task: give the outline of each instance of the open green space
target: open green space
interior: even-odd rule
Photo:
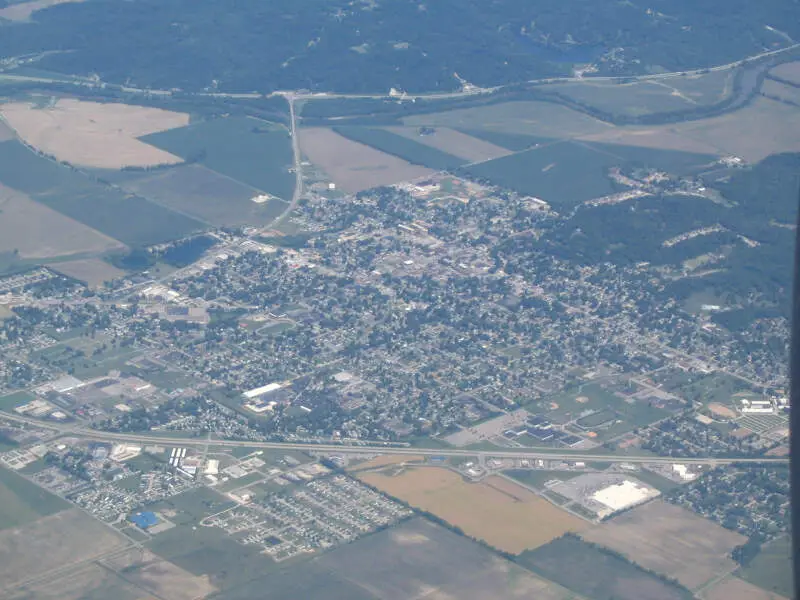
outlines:
[[[786,597],[791,597],[793,592],[792,571],[792,555],[790,539],[786,536],[775,540],[763,547],[759,553],[749,564],[738,571],[737,575],[747,581],[764,589]]]
[[[273,123],[245,117],[231,117],[206,120],[183,127],[144,136],[141,140],[184,158],[187,162],[201,164],[216,172],[287,201],[291,199],[294,191],[295,175],[289,171],[293,164],[293,154],[291,140],[286,129]]]
[[[20,391],[0,397],[0,410],[5,411],[11,411],[16,407],[31,401],[37,397],[33,394],[26,391]]]
[[[532,551],[526,551],[518,556],[517,562],[536,573],[588,598],[596,599],[639,600],[646,598],[657,598],[661,600],[690,600],[694,597],[689,590],[645,570],[615,553],[587,543],[576,536],[568,534]]]
[[[151,505],[151,510],[166,511],[174,511],[175,515],[168,518],[178,525],[197,525],[204,517],[227,509],[235,506],[235,502],[231,501],[215,491],[206,487],[201,487],[186,491]]]
[[[675,392],[688,400],[706,403],[717,402],[726,405],[732,405],[732,396],[739,392],[751,392],[751,386],[745,382],[724,373],[714,373],[705,377],[698,378],[677,388]]]
[[[0,466],[0,529],[16,527],[32,522],[42,517],[57,513],[69,507],[68,503],[10,470]]]
[[[264,479],[265,477],[262,473],[256,472],[252,472],[238,478],[231,478],[227,481],[219,484],[214,489],[221,493],[225,493],[246,487]]]
[[[348,127],[333,127],[334,131],[350,139],[403,159],[413,164],[421,165],[436,170],[451,170],[464,165],[467,161],[416,141],[379,128],[359,127],[352,126]]]
[[[609,427],[597,429],[596,433],[602,438],[607,438],[667,417],[669,413],[652,405],[645,401],[630,402],[596,384],[586,384],[566,390],[533,405],[527,409],[533,412],[544,410],[550,419],[562,423],[578,418],[581,413],[589,411],[597,411],[601,413],[593,420],[606,422],[610,412],[615,413],[618,422]],[[593,415],[582,418],[591,422]]]
[[[586,145],[569,141],[565,141],[528,150],[464,168],[469,176],[485,179],[494,184],[545,200],[557,209],[569,208],[588,200],[611,194],[619,191],[608,177],[608,170],[625,162],[614,156],[601,152]]]
[[[545,488],[545,484],[551,481],[567,481],[581,474],[571,471],[549,470],[517,469],[512,469],[503,472],[508,476],[526,485],[537,488]]]
[[[668,492],[678,487],[680,484],[672,480],[666,478],[652,471],[646,469],[642,469],[635,474],[635,478],[663,493]]]

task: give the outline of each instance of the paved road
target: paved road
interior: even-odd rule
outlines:
[[[290,134],[292,138],[292,145],[294,160],[294,167],[296,178],[295,189],[291,200],[287,208],[272,222],[271,226],[275,227],[281,223],[290,216],[304,192],[304,185],[302,167],[302,157],[297,132],[295,104],[295,98],[294,94],[290,92],[282,93],[288,104],[290,112]]]
[[[188,438],[152,433],[122,433],[99,431],[72,424],[55,424],[13,414],[2,412],[0,418],[12,420],[55,430],[64,435],[100,441],[187,447],[244,447],[262,449],[291,450],[326,453],[351,453],[426,456],[538,459],[585,461],[606,461],[636,463],[671,463],[721,465],[735,463],[769,463],[784,464],[789,462],[789,457],[721,458],[684,458],[643,455],[623,455],[608,453],[593,453],[582,450],[558,449],[549,450],[530,448],[499,448],[495,450],[478,450],[447,448],[441,449],[419,448],[374,441],[363,441],[359,445],[309,442],[260,442],[244,440],[230,440],[210,439],[206,437]]]
[[[766,58],[790,52],[800,47],[800,42],[786,47],[764,52],[729,63],[712,67],[672,72],[623,77],[617,76],[578,76],[537,79],[522,82],[530,85],[583,82],[608,82],[617,81],[622,78],[631,81],[641,81],[660,80],[728,70]],[[268,94],[255,92],[245,93],[198,92],[190,94],[197,97],[240,99],[259,99],[279,95],[295,100],[310,99],[358,98],[367,99],[387,99],[390,94],[342,94],[321,92],[300,94],[294,91],[279,91]],[[83,79],[74,81],[0,73],[0,80],[41,83],[72,84],[79,87],[101,87],[107,89],[123,91],[127,93],[149,96],[172,96],[172,90],[158,90],[133,87],[110,83],[100,83]],[[496,93],[510,86],[504,85],[488,88],[474,88],[453,92],[420,94],[397,96],[408,100],[425,99],[429,100],[452,99],[476,95]]]

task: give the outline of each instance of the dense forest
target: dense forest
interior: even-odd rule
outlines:
[[[767,314],[788,316],[792,274],[794,235],[792,227],[796,221],[800,188],[800,154],[777,154],[747,169],[731,170],[727,176],[707,183],[722,193],[730,206],[724,206],[698,197],[672,196],[650,197],[615,205],[580,208],[573,217],[548,232],[544,239],[553,253],[567,259],[590,263],[610,261],[621,264],[649,261],[655,264],[678,265],[684,261],[707,253],[722,253],[725,257],[712,265],[716,271],[704,277],[682,279],[675,282],[668,293],[685,298],[695,292],[712,290],[719,296],[743,298],[755,293],[770,305],[744,309],[721,319],[725,321],[746,321]],[[718,225],[726,230],[700,236],[665,247],[663,242],[681,233]],[[746,236],[751,243],[744,242],[740,236]]]
[[[787,44],[785,35],[765,27],[770,24],[795,39],[800,38],[800,5],[796,2],[730,0],[721,12],[717,0],[655,0],[645,5],[607,0],[494,0],[441,0],[431,3],[415,0],[267,2],[253,0],[137,0],[122,2],[94,0],[63,4],[37,12],[33,23],[0,24],[0,58],[50,50],[61,51],[42,58],[37,68],[83,75],[95,72],[105,80],[159,88],[203,89],[214,86],[226,91],[308,89],[346,92],[387,91],[390,86],[418,92],[459,88],[455,73],[476,85],[491,86],[568,73],[574,63],[597,62],[602,73],[625,75],[663,70],[674,71],[725,63]]]

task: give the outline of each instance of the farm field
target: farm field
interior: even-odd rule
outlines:
[[[411,467],[396,475],[374,471],[358,475],[361,480],[413,506],[428,512],[461,529],[468,535],[484,540],[493,547],[515,554],[544,544],[568,531],[579,531],[588,526],[585,522],[561,510],[526,489],[500,477],[491,477],[477,484],[465,482],[461,476],[444,468],[432,467]]]
[[[348,470],[352,472],[373,469],[386,466],[409,463],[420,462],[424,460],[425,456],[409,456],[405,455],[401,456],[395,455],[382,455],[363,462],[360,462],[348,468]]]
[[[384,128],[394,134],[405,137],[468,162],[480,162],[501,157],[511,153],[507,149],[489,142],[449,128],[437,128],[433,134],[420,136],[417,128],[399,127],[388,127]]]
[[[0,467],[0,531],[23,526],[34,522],[40,518],[55,514],[69,507],[67,502],[43,489],[10,470],[4,467]]]
[[[271,199],[262,203],[256,203],[251,200],[261,192],[254,188],[217,173],[202,165],[184,165],[154,173],[145,174],[120,183],[121,187],[130,192],[149,199],[170,209],[190,215],[213,226],[266,225],[287,208],[288,203],[277,199]]]
[[[100,103],[69,99],[60,99],[54,104],[42,109],[33,104],[20,102],[0,105],[0,114],[6,121],[27,144],[48,155],[77,166],[116,169],[128,166],[142,167],[163,164],[175,164],[183,161],[180,157],[140,141],[138,137],[163,130],[186,125],[189,121],[189,115],[154,108],[113,103]]]
[[[763,84],[762,89],[762,93],[767,96],[776,97],[790,104],[795,105],[800,108],[800,86],[797,87],[789,85],[770,79],[766,79]]]
[[[38,600],[100,600],[112,598],[116,600],[159,600],[158,598],[127,582],[120,576],[97,564],[91,564],[82,568],[76,568],[66,576],[45,577],[41,580],[4,592],[6,600],[30,600],[34,598]]]
[[[789,538],[785,537],[777,539],[762,547],[760,552],[747,567],[741,568],[736,574],[742,579],[765,590],[773,592],[782,596],[790,597],[792,593],[792,574],[791,551]]]
[[[31,0],[23,2],[17,3],[6,6],[0,10],[0,19],[5,19],[18,22],[29,20],[32,14],[39,10],[59,4],[70,2],[79,2],[84,0]]]
[[[566,536],[555,540],[544,546],[524,553],[516,561],[536,573],[588,598],[623,600],[692,600],[692,594],[683,587],[663,581],[637,566],[584,542],[575,536]]]
[[[100,253],[124,248],[123,244],[49,208],[36,202],[24,194],[0,184],[0,249],[0,253],[18,251],[18,257],[22,259],[46,259],[58,256],[85,253]]]
[[[168,241],[204,228],[202,223],[137,196],[130,196],[95,182],[83,175],[35,154],[17,141],[0,142],[0,182],[29,195],[33,200],[127,245],[148,245]]]
[[[55,263],[51,268],[65,275],[86,283],[90,287],[97,287],[102,285],[105,281],[109,281],[124,275],[125,272],[117,268],[103,260],[95,258],[91,258]]]
[[[443,112],[410,116],[402,120],[404,125],[414,127],[428,126],[433,127],[447,127],[462,130],[482,129],[513,134],[525,134],[547,138],[560,139],[596,134],[614,128],[611,125],[584,114],[554,103],[531,101],[515,101],[484,106],[460,109]]]
[[[246,117],[232,117],[208,120],[142,137],[142,141],[179,156],[191,163],[198,163],[244,184],[287,201],[291,199],[294,191],[295,175],[289,171],[293,164],[291,140],[285,128],[268,122]]]
[[[704,592],[702,597],[706,600],[788,600],[786,597],[764,590],[749,583],[737,577],[730,576],[726,578],[714,585]]]
[[[588,541],[611,548],[646,568],[676,579],[683,585],[691,589],[696,589],[719,575],[733,570],[736,564],[729,556],[732,549],[746,541],[745,537],[729,530],[686,510],[659,500],[655,500],[614,517],[609,521],[582,533],[582,537]]]
[[[0,121],[0,142],[12,140],[15,138],[15,134],[13,130],[6,125],[1,119]]]
[[[340,579],[357,583],[360,589],[369,591],[368,597],[377,600],[405,600],[410,598],[475,600],[529,598],[540,600],[566,600],[575,596],[554,584],[544,580],[507,561],[492,554],[475,543],[422,519],[413,519],[400,525],[364,538],[321,556],[313,561]]]
[[[770,70],[770,74],[780,78],[800,85],[800,61],[796,61],[792,62],[786,63],[777,66]]]
[[[512,133],[487,129],[479,129],[476,124],[473,128],[460,128],[459,131],[474,138],[483,140],[494,145],[504,148],[513,152],[517,152],[529,149],[531,147],[553,143],[558,140],[550,138],[540,137],[528,134]]]
[[[532,149],[494,160],[466,167],[466,172],[473,176],[487,179],[494,184],[509,188],[522,194],[534,196],[550,203],[556,210],[567,209],[588,200],[617,192],[608,176],[608,169],[621,163],[619,159],[575,142],[565,141]]]
[[[388,185],[432,175],[435,171],[419,166],[413,165],[403,160],[342,136],[327,128],[307,128],[298,130],[299,141],[302,152],[313,163],[323,170],[339,188],[348,193],[354,193],[379,186]]]
[[[78,509],[69,509],[44,517],[32,522],[0,532],[0,588],[21,585],[28,579],[48,573],[52,570],[95,557],[99,558],[112,550],[119,548],[125,543],[124,538],[106,526],[88,516]]]
[[[611,114],[629,116],[636,116],[684,110],[699,106],[713,105],[725,99],[732,90],[733,71],[729,70],[690,76],[674,77],[661,81],[651,80],[620,84],[611,82],[593,82],[589,80],[584,82],[549,85],[544,90],[556,92],[581,103]]]
[[[750,162],[757,162],[774,153],[800,151],[800,109],[761,97],[755,100],[746,107],[728,114],[699,121],[679,123],[671,126],[670,130],[683,137],[713,145],[719,152],[739,156]]]
[[[356,142],[362,143],[385,153],[396,156],[413,164],[419,165],[439,171],[455,169],[468,161],[418,141],[409,137],[396,134],[387,129],[351,126],[349,127],[333,127],[334,132]]]

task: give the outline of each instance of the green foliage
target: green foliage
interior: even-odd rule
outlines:
[[[48,55],[36,64],[39,68],[77,74],[98,73],[104,80],[122,82],[128,79],[143,86],[200,90],[215,84],[224,90],[239,91],[310,88],[345,92],[386,91],[392,86],[411,91],[458,89],[454,71],[474,84],[489,86],[569,73],[571,64],[593,61],[612,48],[624,48],[623,59],[600,62],[603,73],[626,74],[664,69],[676,71],[731,62],[786,41],[762,25],[773,22],[794,39],[800,38],[800,9],[795,3],[730,1],[723,12],[712,0],[659,2],[649,12],[627,3],[568,0],[556,3],[544,0],[499,0],[490,5],[476,0],[445,0],[424,5],[393,0],[367,10],[343,0],[310,0],[300,3],[267,3],[256,0],[172,0],[140,0],[136,2],[112,2],[65,4],[39,12],[34,23],[5,27],[0,38],[0,56],[17,56],[49,50],[72,50]]]

